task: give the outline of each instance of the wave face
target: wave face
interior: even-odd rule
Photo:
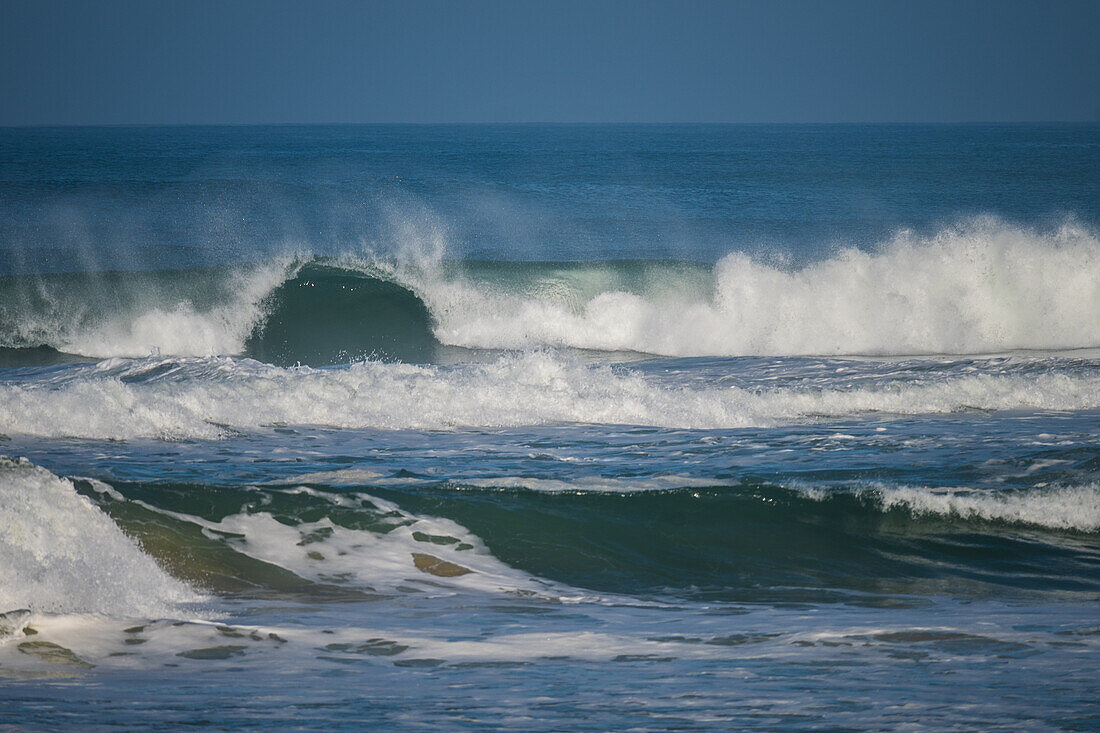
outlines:
[[[567,491],[496,489],[419,488],[415,495],[401,495],[404,505],[413,512],[429,506],[456,520],[479,536],[502,561],[542,577],[612,592],[640,586],[686,588],[699,592],[779,594],[793,586],[921,593],[969,590],[988,584],[1047,591],[1100,589],[1089,569],[1095,561],[1095,531],[1100,530],[1100,488],[1095,484],[1014,492],[939,490],[902,486],[850,486],[824,490],[805,490],[762,483],[626,492],[588,488],[579,480]],[[1071,532],[1061,540],[1044,536],[1051,530]],[[957,544],[951,536],[967,538]]]
[[[168,575],[88,499],[78,494],[72,482],[29,463],[0,457],[0,522],[5,530],[0,533],[0,605],[5,611],[20,608],[57,613],[98,613],[118,616],[151,617],[167,615],[181,603],[199,600],[197,594]]]
[[[334,266],[312,263],[295,270],[295,274],[268,294],[260,305],[263,316],[244,344],[244,355],[269,363],[288,366],[294,364],[321,365],[341,363],[367,358],[413,362],[431,362],[438,344],[433,335],[431,317],[424,303],[409,290],[395,283]]]
[[[8,366],[65,360],[64,353],[91,357],[169,355],[245,355],[279,365],[326,365],[368,358],[414,362],[432,361],[440,344],[476,349],[525,349],[551,346],[675,356],[962,354],[1030,350],[1100,347],[1100,241],[1095,234],[1073,224],[1045,234],[981,218],[926,238],[903,233],[874,251],[843,249],[826,259],[793,269],[734,252],[712,266],[678,262],[526,263],[447,262],[438,247],[430,256],[387,257],[289,258],[261,266],[218,271],[55,275],[6,279],[0,289],[0,357]]]

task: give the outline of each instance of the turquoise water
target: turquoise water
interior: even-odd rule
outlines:
[[[1068,126],[565,126],[14,129],[0,131],[0,435],[0,723],[32,726],[409,727],[601,729],[1095,729],[1100,658],[1100,127]]]

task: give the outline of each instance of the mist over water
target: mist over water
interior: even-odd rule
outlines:
[[[1100,552],[1100,151],[1096,125],[1043,126],[748,126],[140,128],[0,131],[0,454],[0,625],[0,722],[47,722],[41,701],[92,727],[177,725],[228,701],[276,726],[592,727],[701,728],[1087,727],[1095,713]],[[155,708],[134,703],[139,692],[168,702]]]

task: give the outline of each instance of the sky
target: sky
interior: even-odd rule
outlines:
[[[1100,0],[835,0],[708,1],[528,0],[361,0],[0,0],[0,125],[521,122],[987,122],[1100,120]]]

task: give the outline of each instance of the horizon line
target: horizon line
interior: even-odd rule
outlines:
[[[904,121],[354,121],[314,121],[310,122],[292,121],[270,122],[148,122],[32,123],[0,123],[0,129],[52,129],[108,128],[226,127],[391,126],[427,127],[528,126],[553,127],[580,126],[715,126],[954,126],[997,125],[1001,126],[1024,125],[1081,125],[1100,124],[1100,119],[1088,120],[1010,120]]]

